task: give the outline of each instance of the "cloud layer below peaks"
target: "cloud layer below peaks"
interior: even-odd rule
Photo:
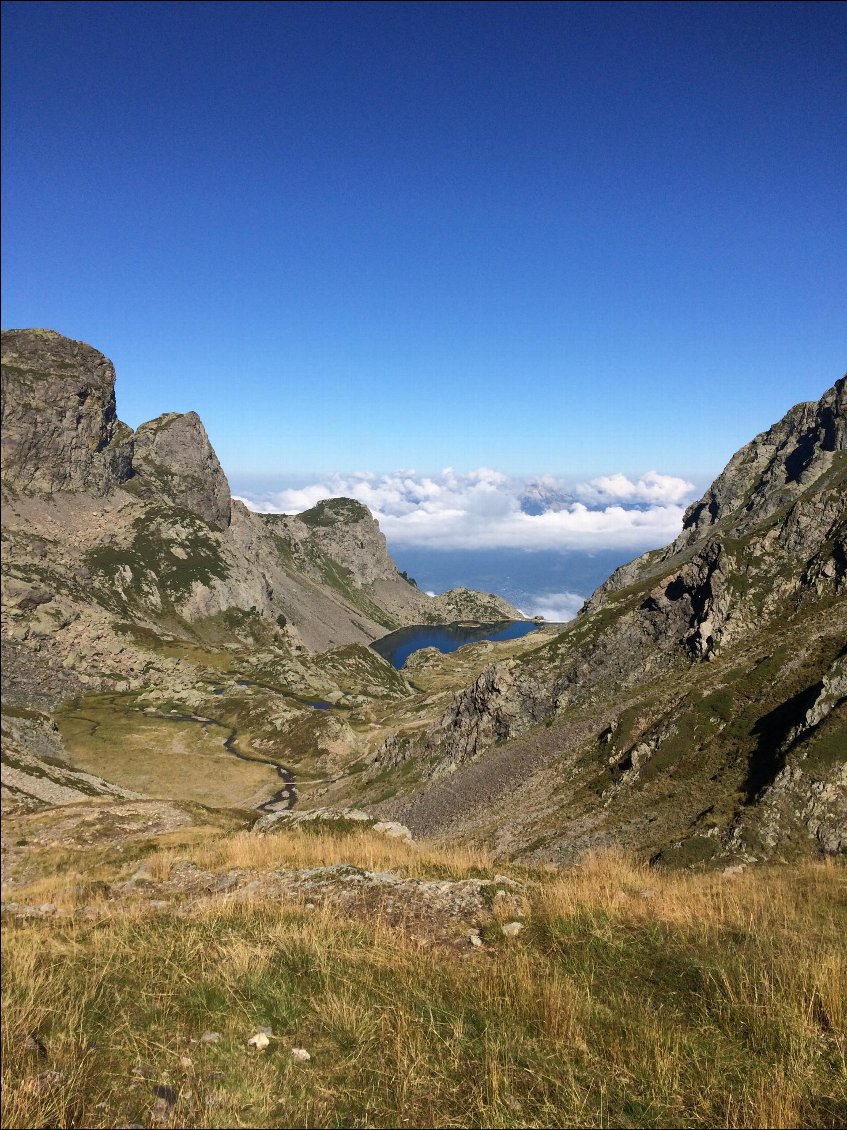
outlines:
[[[592,550],[608,548],[640,549],[665,544],[679,533],[684,507],[692,499],[695,485],[682,478],[650,471],[634,479],[619,473],[601,476],[570,487],[550,475],[529,480],[510,477],[494,469],[484,467],[462,474],[449,467],[434,475],[419,475],[408,469],[379,475],[368,471],[330,475],[302,486],[239,496],[249,507],[259,512],[300,513],[326,497],[353,497],[368,506],[391,544],[444,549],[478,549],[519,548],[530,550]]]

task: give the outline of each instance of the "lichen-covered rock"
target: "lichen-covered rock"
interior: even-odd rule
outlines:
[[[347,808],[320,808],[293,811],[287,810],[269,812],[260,817],[252,827],[252,833],[263,836],[271,832],[288,831],[304,824],[324,824],[330,827],[346,828],[360,826],[365,827],[379,834],[411,843],[413,838],[409,829],[398,822],[381,820],[362,810]]]
[[[47,329],[7,330],[2,333],[2,475],[5,482],[19,490],[36,493],[84,490],[102,496],[131,476],[133,446],[131,430],[117,419],[115,403],[115,374],[112,362],[96,349]]]

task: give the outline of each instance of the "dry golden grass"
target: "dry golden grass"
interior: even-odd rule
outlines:
[[[239,759],[223,746],[228,733],[226,728],[189,721],[169,720],[148,716],[109,701],[85,700],[81,708],[60,717],[62,737],[74,766],[145,795],[218,806],[254,807],[283,787],[273,765]]]
[[[110,1126],[150,1122],[156,1085],[172,1087],[178,1095],[162,1126],[752,1126],[841,1126],[847,1115],[845,1006],[845,872],[832,863],[757,870],[733,877],[653,872],[606,854],[526,887],[527,927],[508,942],[493,923],[482,951],[429,946],[380,922],[346,919],[328,902],[311,911],[256,898],[238,906],[222,899],[178,916],[131,904],[100,922],[27,921],[8,924],[4,944],[3,1125]],[[331,836],[310,831],[263,838],[238,836],[179,847],[210,868],[276,869],[346,862],[362,867],[462,874],[487,862],[479,856],[416,848],[362,832]],[[252,1054],[245,1041],[262,1024],[272,1025],[274,1035],[267,1053]],[[313,1059],[301,1066],[290,1059],[290,1047],[307,1047]],[[167,851],[149,857],[164,876],[174,855]],[[222,1034],[218,1044],[191,1043],[209,1028]]]
[[[370,870],[397,870],[409,875],[427,875],[436,872],[458,878],[474,874],[494,875],[491,858],[481,851],[463,847],[443,848],[415,843],[410,844],[372,831],[367,826],[346,831],[323,830],[316,822],[296,830],[263,836],[242,832],[201,844],[189,852],[179,852],[179,858],[189,858],[198,866],[212,870],[244,869],[265,870],[307,868],[347,863]]]
[[[613,850],[584,856],[579,867],[551,874],[540,893],[540,904],[548,914],[570,916],[589,908],[602,907],[606,912],[627,917],[658,919],[667,924],[679,926],[694,922],[751,928],[764,923],[770,928],[795,928],[805,900],[814,911],[816,889],[824,885],[842,905],[847,901],[847,873],[838,861],[802,861],[789,867],[755,868],[732,874],[718,872],[655,870]]]

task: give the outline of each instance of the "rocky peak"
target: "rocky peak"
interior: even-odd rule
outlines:
[[[139,426],[135,434],[134,468],[141,477],[160,491],[175,505],[188,509],[219,529],[227,529],[231,520],[231,494],[228,482],[198,415],[194,411],[183,414],[167,413]]]
[[[693,555],[702,565],[712,552],[714,539],[742,541],[766,537],[766,527],[773,526],[764,563],[772,558],[772,574],[779,570],[775,554],[786,554],[795,562],[811,562],[822,545],[834,542],[837,557],[844,540],[844,479],[847,472],[847,377],[842,377],[817,402],[803,402],[791,408],[781,420],[738,450],[701,499],[686,509],[681,534],[667,548],[649,552],[618,568],[590,597],[582,611],[595,611],[615,592],[653,576],[664,577],[675,564],[683,566]],[[828,575],[840,585],[846,568],[839,558]]]
[[[750,528],[794,499],[831,467],[839,452],[847,451],[847,377],[843,377],[816,402],[801,403],[791,408],[782,419],[738,451],[701,499],[690,506],[684,516],[682,533],[673,546],[677,550],[703,539],[714,525],[732,520],[735,536],[743,536]]]
[[[4,481],[17,489],[40,494],[83,490],[102,495],[130,477],[132,462],[132,431],[117,419],[115,404],[115,372],[111,361],[93,347],[44,328],[2,331],[2,473]]]
[[[319,501],[311,508],[298,515],[299,520],[310,527],[333,527],[339,525],[348,525],[369,519],[373,520],[371,512],[366,506],[354,499],[342,496]]]
[[[397,568],[389,554],[385,537],[369,509],[354,498],[340,497],[320,501],[313,507],[297,516],[297,520],[308,528],[310,540],[320,548],[321,552],[341,563],[350,570],[356,584],[360,586],[383,580],[394,580],[398,578]]]

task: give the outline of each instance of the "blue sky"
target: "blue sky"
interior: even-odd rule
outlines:
[[[46,326],[92,343],[117,365],[119,414],[133,426],[165,410],[198,410],[233,484],[310,483],[359,471],[469,472],[484,465],[510,476],[554,475],[578,483],[623,471],[633,481],[651,469],[703,484],[735,449],[801,399],[814,399],[845,370],[847,4],[435,3],[4,3],[4,326]]]

